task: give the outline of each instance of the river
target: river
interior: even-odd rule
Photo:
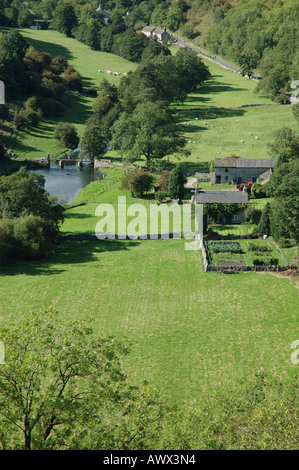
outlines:
[[[57,196],[63,199],[65,203],[71,203],[82,189],[91,182],[97,179],[101,179],[101,172],[94,172],[94,168],[89,165],[84,166],[80,169],[78,169],[77,164],[65,165],[64,168],[60,168],[57,164],[51,163],[49,168],[43,168],[34,171],[41,174],[45,177],[45,190],[51,195]]]

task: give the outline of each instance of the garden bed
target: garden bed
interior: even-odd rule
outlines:
[[[237,269],[242,270],[264,270],[286,268],[288,268],[281,256],[274,243],[269,240],[243,240],[209,240],[206,245],[206,249],[208,256],[208,261],[207,266],[211,266],[209,270]]]

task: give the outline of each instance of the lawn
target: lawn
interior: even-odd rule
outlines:
[[[128,241],[107,240],[95,242],[65,242],[58,246],[55,253],[46,261],[0,268],[0,315],[3,323],[9,322],[10,316],[17,316],[52,304],[58,309],[58,315],[75,318],[90,315],[96,333],[116,335],[119,339],[126,337],[131,347],[131,352],[124,362],[125,370],[134,382],[139,383],[145,378],[167,396],[171,403],[190,403],[209,390],[234,385],[237,380],[263,370],[285,381],[298,372],[298,367],[291,363],[291,343],[295,340],[299,309],[298,292],[290,280],[253,273],[239,273],[233,278],[216,273],[204,273],[202,265],[201,251],[185,251],[183,240],[160,240]]]
[[[291,105],[282,105],[275,103],[262,94],[256,92],[256,82],[229,71],[207,60],[203,60],[213,76],[198,90],[189,94],[187,101],[181,105],[176,105],[178,122],[183,130],[188,143],[187,147],[191,154],[189,158],[192,162],[200,164],[205,161],[212,161],[216,158],[236,155],[245,158],[269,158],[267,143],[273,139],[273,134],[276,130],[285,125],[297,130],[297,124],[291,110]]]
[[[61,227],[61,233],[64,235],[75,234],[93,234],[97,231],[112,233],[123,235],[126,230],[128,235],[140,234],[145,235],[150,233],[154,234],[159,233],[185,232],[189,229],[184,224],[183,214],[190,210],[191,216],[191,206],[189,203],[187,209],[180,205],[172,205],[172,212],[169,210],[169,217],[164,217],[157,215],[159,211],[166,211],[171,206],[170,203],[158,205],[153,191],[150,192],[141,199],[133,198],[129,191],[120,189],[121,182],[120,179],[124,171],[123,169],[113,168],[115,169],[105,169],[106,178],[103,180],[95,181],[84,188],[70,206],[71,208],[66,211],[66,217],[64,222]],[[105,219],[107,225],[102,224],[103,230],[96,224]],[[192,217],[190,221],[191,230],[194,230],[194,218]],[[120,217],[126,217],[125,226],[120,222]],[[158,182],[158,174],[153,175]],[[186,191],[186,196],[191,196],[190,192]],[[86,203],[83,205],[78,205],[82,202]],[[162,220],[167,221],[165,225]]]

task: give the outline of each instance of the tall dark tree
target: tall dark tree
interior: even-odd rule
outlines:
[[[184,197],[184,186],[187,181],[187,180],[182,170],[182,167],[179,163],[171,172],[169,177],[168,190],[168,195],[173,199],[177,199],[182,200]]]
[[[265,235],[270,236],[271,230],[270,226],[271,208],[269,201],[265,206],[262,212],[260,220],[258,226],[258,232],[261,234]]]
[[[71,1],[67,1],[59,4],[53,13],[53,17],[54,23],[58,31],[63,33],[69,37],[72,35],[72,30],[76,27],[78,23],[74,5]]]

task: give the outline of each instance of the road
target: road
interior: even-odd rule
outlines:
[[[241,69],[237,67],[234,66],[228,62],[216,56],[212,56],[202,51],[198,48],[192,45],[191,45],[178,37],[179,36],[171,35],[175,40],[174,46],[175,45],[177,45],[181,47],[187,47],[194,51],[198,54],[202,56],[204,58],[211,61],[228,70],[232,71],[236,73],[240,73]],[[254,75],[252,77],[255,81],[259,81],[261,77],[258,77]]]

